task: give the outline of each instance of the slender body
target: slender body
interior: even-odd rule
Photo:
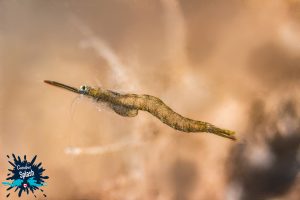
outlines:
[[[182,116],[174,111],[163,102],[163,101],[156,97],[148,95],[126,94],[121,94],[113,91],[107,90],[100,88],[94,88],[87,86],[82,86],[78,89],[57,82],[51,81],[45,81],[46,83],[63,88],[76,93],[81,94],[94,99],[97,102],[105,102],[112,109],[118,114],[125,117],[135,117],[138,113],[139,110],[148,112],[154,116],[167,125],[177,130],[185,132],[206,132],[215,134],[230,139],[235,140],[234,133],[233,131],[222,129],[215,126],[209,123],[190,119]]]

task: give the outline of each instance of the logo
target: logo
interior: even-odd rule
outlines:
[[[23,160],[19,157],[21,156],[16,157],[13,153],[12,155],[12,159],[9,155],[7,155],[8,161],[11,166],[11,168],[7,170],[9,171],[5,182],[1,183],[9,188],[5,189],[9,192],[8,193],[5,197],[9,197],[11,191],[18,192],[18,195],[20,198],[23,193],[26,193],[27,195],[31,193],[36,197],[36,193],[35,192],[39,191],[44,194],[42,195],[46,198],[46,195],[41,187],[43,187],[47,185],[45,181],[45,179],[46,179],[50,178],[48,176],[44,176],[43,174],[45,170],[42,166],[42,163],[35,164],[37,157],[35,155],[31,161],[27,161],[27,158],[25,154]]]

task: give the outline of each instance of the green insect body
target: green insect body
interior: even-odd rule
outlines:
[[[133,117],[137,116],[139,110],[148,112],[154,116],[167,125],[177,130],[185,132],[206,132],[211,133],[227,138],[234,140],[236,139],[234,135],[235,132],[228,130],[219,128],[209,123],[190,119],[182,116],[174,111],[169,107],[160,99],[156,97],[149,95],[125,94],[121,94],[113,91],[107,90],[100,88],[94,88],[87,86],[82,86],[78,89],[57,82],[51,81],[45,81],[46,83],[63,88],[76,93],[89,97],[93,99],[97,102],[103,102],[108,104],[108,106],[118,114],[125,117]]]

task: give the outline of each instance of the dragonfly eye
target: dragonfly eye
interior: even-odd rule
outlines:
[[[88,86],[82,85],[84,86],[80,86],[79,90],[82,94],[86,94],[88,91]]]

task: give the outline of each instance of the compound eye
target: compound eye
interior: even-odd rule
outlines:
[[[80,90],[85,91],[86,90],[86,86],[82,86],[81,85]]]
[[[88,88],[87,86],[83,85],[84,86],[80,86],[79,91],[83,93],[87,92]]]

